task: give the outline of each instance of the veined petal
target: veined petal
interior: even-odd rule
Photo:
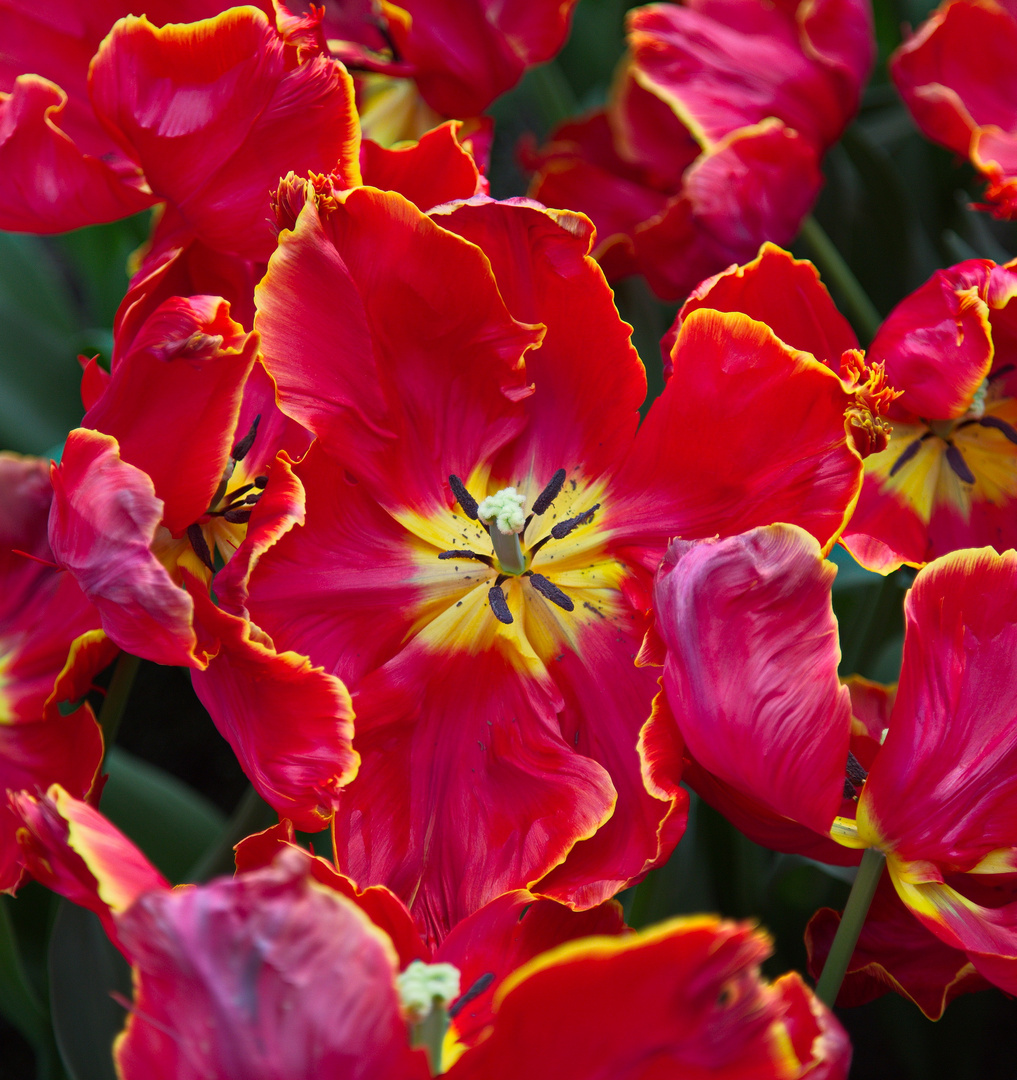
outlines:
[[[210,248],[265,260],[275,245],[270,225],[268,194],[289,169],[302,173],[340,171],[347,183],[359,183],[359,133],[350,78],[340,64],[318,54],[300,61],[260,10],[241,6],[201,22],[154,27],[144,16],[120,20],[99,48],[90,70],[89,88],[97,114],[133,159],[139,162],[155,195],[171,202]]]
[[[729,786],[762,803],[771,812],[826,835],[841,806],[851,727],[850,695],[837,679],[839,648],[829,592],[835,568],[823,561],[816,541],[800,529],[779,524],[725,540],[672,543],[658,576],[654,594],[657,629],[668,646],[663,684],[682,738],[698,764]]]
[[[1017,646],[1017,554],[984,550],[957,552],[937,560],[919,574],[905,602],[906,631],[901,679],[886,739],[872,769],[859,803],[859,817],[879,840],[909,860],[931,860],[957,870],[968,870],[992,850],[1012,846],[1017,835],[1017,723],[1017,691],[1010,673]]]
[[[163,515],[163,503],[156,495],[150,478],[141,470],[121,460],[116,440],[103,433],[77,428],[68,436],[60,465],[51,466],[54,499],[49,522],[49,541],[58,564],[70,571],[100,613],[103,629],[118,646],[139,656],[169,665],[204,666],[208,655],[199,647],[193,624],[193,605],[187,593],[176,584],[151,549]]]
[[[456,923],[500,893],[530,885],[563,860],[575,843],[593,834],[611,814],[616,796],[605,769],[564,743],[556,721],[561,700],[546,678],[512,667],[513,651],[504,657],[496,643],[478,640],[468,652],[429,630],[430,643],[419,638],[394,659],[361,682],[353,699],[358,718],[357,747],[364,762],[359,777],[344,793],[335,825],[340,864],[360,884],[385,883],[410,905],[428,943],[438,943]]]
[[[119,357],[104,395],[87,411],[81,425],[116,437],[121,459],[148,474],[164,506],[162,523],[176,538],[206,512],[222,476],[234,439],[244,386],[255,362],[259,339],[230,318],[227,302],[215,296],[176,297],[163,303],[138,331],[125,355]]]
[[[113,1045],[118,1074],[125,1080],[167,1080],[191,1075],[217,1079],[281,1076],[298,1080],[340,1075],[355,1080],[425,1080],[428,1074],[425,1054],[411,1049],[395,986],[396,957],[390,941],[353,902],[315,881],[299,854],[289,850],[267,869],[189,889],[149,891],[119,921],[119,933],[134,967],[134,1003],[125,1029]]]
[[[564,211],[553,211],[525,202],[503,203],[478,199],[439,210],[433,217],[444,227],[477,245],[490,260],[500,293],[513,316],[523,322],[547,327],[539,346],[526,354],[526,373],[535,391],[522,402],[528,422],[526,435],[512,443],[495,461],[493,475],[517,486],[531,475],[541,487],[559,467],[571,472],[578,465],[589,479],[598,478],[617,462],[631,443],[646,390],[645,371],[630,341],[631,330],[619,317],[603,273],[589,254],[593,240],[593,227],[584,217]]]
[[[242,768],[266,802],[301,829],[316,832],[326,825],[340,802],[340,789],[354,777],[360,760],[352,748],[353,714],[348,693],[342,682],[294,652],[279,652],[255,636],[250,622],[217,609],[200,586],[188,581],[201,624],[214,632],[220,642],[219,653],[193,681],[195,690],[238,757]]]
[[[837,309],[812,263],[796,259],[773,243],[763,243],[756,258],[745,265],[731,267],[698,285],[680,310],[673,325],[660,343],[666,379],[671,375],[671,352],[683,322],[692,311],[702,308],[742,313],[767,325],[787,346],[810,353],[832,370],[837,371],[842,352],[858,347],[858,341],[850,325]]]
[[[284,232],[257,294],[257,327],[262,334],[266,366],[278,384],[280,407],[318,435],[324,446],[386,506],[411,506],[421,512],[450,504],[443,488],[450,472],[465,476],[520,430],[524,421],[518,402],[528,391],[522,355],[542,338],[543,328],[520,323],[511,316],[499,294],[488,259],[475,247],[436,225],[400,195],[361,187],[341,194],[323,220],[312,203],[303,208],[294,231]]]
[[[672,920],[640,934],[578,939],[536,957],[503,982],[495,998],[491,1034],[457,1061],[447,1074],[451,1080],[499,1080],[524,1076],[537,1080],[561,1076],[612,1077],[618,1080],[660,1080],[677,1076],[699,1078],[845,1077],[850,1056],[848,1040],[831,1014],[792,976],[771,987],[760,980],[757,967],[770,951],[768,939],[747,926],[722,922],[712,916]]]
[[[613,482],[614,499],[605,506],[603,525],[621,546],[635,541],[645,547],[644,566],[655,569],[667,537],[700,538],[722,533],[728,535],[781,520],[806,528],[828,549],[852,510],[861,481],[862,461],[845,431],[845,412],[852,400],[840,379],[811,356],[784,345],[766,326],[742,314],[699,310],[685,318],[671,354],[675,372],[639,430],[632,450]]]
[[[0,92],[0,229],[44,233],[59,232],[125,217],[153,205],[158,199],[146,187],[138,170],[112,167],[104,161],[82,152],[60,126],[68,97],[60,87],[36,74],[19,75],[10,94]]]

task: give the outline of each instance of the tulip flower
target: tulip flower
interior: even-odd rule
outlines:
[[[642,747],[649,771],[671,784],[677,758],[686,753],[713,781],[703,795],[724,809],[730,798],[744,818],[761,807],[755,837],[782,848],[781,831],[768,836],[768,819],[777,818],[784,834],[812,833],[850,849],[882,852],[896,893],[915,918],[942,942],[964,953],[977,973],[1011,993],[1017,988],[1017,907],[1005,889],[1017,865],[1014,770],[1017,766],[1017,707],[1012,670],[1017,634],[1017,554],[967,550],[946,555],[920,572],[905,602],[906,632],[900,682],[895,697],[870,685],[843,686],[836,677],[839,652],[829,590],[835,568],[823,561],[817,542],[797,527],[779,524],[727,539],[673,543],[659,574],[655,590],[657,631],[666,650],[664,681],[667,704],[643,730]]]

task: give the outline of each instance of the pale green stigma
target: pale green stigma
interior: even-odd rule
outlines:
[[[494,524],[502,534],[519,534],[525,526],[525,515],[523,509],[525,502],[525,496],[517,492],[515,487],[507,487],[484,499],[478,506],[478,516],[486,524]]]
[[[526,569],[526,560],[521,547],[519,536],[526,524],[526,516],[524,512],[525,496],[517,492],[515,487],[507,487],[484,499],[479,505],[477,511],[479,519],[488,526],[494,552],[501,570],[506,574],[521,575]]]
[[[447,963],[428,964],[415,959],[397,978],[397,986],[401,1003],[411,1022],[418,1023],[428,1016],[436,1004],[445,1008],[460,995],[460,971],[454,966]]]
[[[985,415],[987,391],[988,389],[989,381],[986,377],[979,385],[974,393],[971,404],[968,410],[968,416],[976,419],[980,419]]]

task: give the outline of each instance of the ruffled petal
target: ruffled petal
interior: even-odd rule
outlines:
[[[793,526],[774,526],[724,540],[671,544],[654,588],[657,629],[668,646],[663,684],[681,736],[697,763],[724,783],[763,804],[772,813],[826,835],[841,807],[851,725],[850,697],[837,678],[839,647],[829,593],[834,567],[823,561],[816,541]]]
[[[1017,724],[1017,689],[1010,674],[1017,645],[1017,554],[986,550],[957,552],[934,562],[919,574],[905,602],[906,633],[901,677],[886,739],[872,768],[859,804],[859,824],[866,820],[873,836],[907,860],[930,860],[957,870],[967,870],[994,849],[1011,847],[1017,834]]]

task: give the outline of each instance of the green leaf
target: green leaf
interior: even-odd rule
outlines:
[[[102,795],[101,810],[140,847],[148,857],[171,882],[184,881],[188,870],[219,837],[225,824],[225,816],[207,799],[163,770],[149,764],[117,747],[112,747],[105,761],[110,776]]]
[[[0,1012],[36,1047],[48,1038],[48,1027],[46,1015],[29,981],[22,962],[18,944],[8,908],[12,901],[8,896],[0,897]]]
[[[97,915],[63,900],[54,924],[49,951],[50,1000],[54,1033],[61,1058],[71,1080],[116,1080],[112,1057],[112,1042],[125,1023],[125,1009],[111,997],[115,993],[129,998],[131,989],[129,966],[108,940]]]

